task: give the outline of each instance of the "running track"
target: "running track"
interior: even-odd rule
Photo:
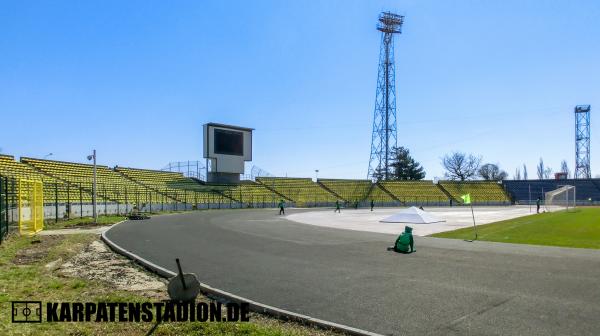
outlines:
[[[389,235],[327,228],[291,222],[279,216],[272,210],[219,210],[153,217],[149,220],[125,222],[110,229],[106,234],[109,239],[121,247],[169,270],[176,271],[175,258],[179,257],[186,272],[195,272],[201,282],[255,301],[298,313],[386,335],[600,335],[600,251],[479,242],[471,243],[455,240],[415,237],[417,252],[408,256],[384,250],[396,238]],[[303,211],[288,209],[289,213]]]

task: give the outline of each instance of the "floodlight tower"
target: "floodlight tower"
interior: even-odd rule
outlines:
[[[591,178],[590,161],[590,117],[591,105],[577,105],[574,110],[575,114],[575,145],[576,149],[575,168],[575,178]]]
[[[382,32],[379,61],[377,87],[372,133],[372,138],[371,149],[368,173],[368,178],[373,180],[388,179],[390,171],[391,148],[397,145],[396,106],[395,71],[394,50],[394,34],[399,34],[405,17],[403,16],[389,12],[382,12],[379,17],[379,22],[376,29]]]

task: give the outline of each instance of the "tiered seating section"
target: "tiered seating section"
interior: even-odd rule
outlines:
[[[237,185],[227,185],[221,186],[223,195],[232,200],[238,202],[245,204],[270,204],[274,207],[283,197],[274,192],[261,184],[250,181],[244,181]]]
[[[103,202],[103,201],[124,203],[141,203],[160,202],[163,197],[156,192],[134,182],[117,173],[106,166],[101,165],[97,165],[96,169],[97,179],[97,189],[98,201]],[[71,185],[91,193],[93,181],[93,165],[58,161],[29,158],[22,157],[21,162],[30,166],[45,174],[61,180]]]
[[[24,179],[40,181],[44,182],[45,186],[44,191],[44,200],[47,202],[57,202],[64,203],[69,201],[81,200],[84,202],[91,202],[92,198],[91,193],[84,191],[80,192],[78,186],[72,185],[64,181],[43,173],[37,170],[31,166],[14,160],[14,156],[4,155],[0,155],[0,175],[20,179]],[[11,192],[18,193],[18,185],[16,182],[13,187],[11,184],[10,188],[14,188]]]
[[[449,199],[439,186],[430,181],[424,180],[419,181],[383,181],[379,182],[379,185],[393,195],[398,200],[405,204],[411,204],[415,203],[417,204],[424,203],[443,204],[448,203]]]
[[[456,204],[462,203],[461,196],[469,193],[474,204],[510,204],[511,200],[516,203],[526,203],[539,197],[544,198],[544,193],[568,184],[577,186],[577,199],[582,202],[600,202],[600,179],[503,181],[502,184],[489,181],[439,181],[438,185],[430,181],[382,181],[374,184],[370,180],[320,179],[315,183],[309,178],[259,177],[255,182],[247,181],[233,185],[223,185],[207,184],[179,173],[133,168],[116,167],[112,169],[106,166],[97,165],[98,202],[141,203],[229,204],[236,203],[245,206],[276,205],[281,199],[299,206],[328,206],[338,200],[356,204],[372,200],[379,204],[391,205],[408,204],[447,204],[451,200]],[[91,202],[93,165],[22,157],[20,162],[8,155],[0,155],[0,175],[16,178],[44,181],[44,202],[75,203],[81,201],[85,203]],[[18,185],[13,185],[13,191],[17,192]]]
[[[137,186],[143,186],[163,196],[170,200],[191,204],[220,203],[224,203],[228,202],[220,193],[216,193],[211,191],[205,186],[192,179],[185,177],[182,173],[120,167],[115,167],[114,171],[124,178],[134,182]]]
[[[316,205],[322,205],[331,203],[336,201],[335,196],[324,189],[314,182],[309,178],[290,178],[268,177],[261,177],[256,179],[259,183],[283,196],[289,200],[295,202],[297,206]]]
[[[393,198],[391,194],[382,189],[379,184],[374,184],[368,196],[368,201],[373,200],[378,206],[383,204],[386,205],[393,205],[396,201],[397,203],[397,199]]]
[[[338,179],[319,179],[318,182],[322,187],[336,195],[344,201],[350,202],[352,203],[361,201],[367,199],[373,183],[369,180],[360,180]]]
[[[447,192],[451,195],[454,200],[462,203],[461,195],[470,194],[471,202],[475,204],[510,204],[510,199],[503,189],[501,184],[493,181],[439,181],[439,185]]]

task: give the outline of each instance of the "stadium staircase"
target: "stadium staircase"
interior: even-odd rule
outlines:
[[[93,196],[93,191],[92,187],[88,188],[84,187],[82,184],[78,184],[65,178],[64,176],[60,176],[57,174],[53,174],[40,168],[33,164],[32,164],[31,160],[40,160],[26,157],[21,157],[20,163],[25,165],[38,172],[39,174],[44,175],[51,177],[55,179],[54,188],[52,188],[52,184],[46,184],[44,195],[49,194],[53,192],[56,194],[56,189],[58,189],[58,186],[61,182],[63,185],[63,193],[71,193],[70,189],[72,188],[76,191],[81,190],[84,194],[90,195],[88,201],[92,201]],[[106,195],[99,195],[98,192],[96,196],[98,201],[107,200],[105,201],[115,202],[115,200],[110,197]],[[59,202],[63,202],[67,201],[69,197],[65,198],[59,196],[58,199]],[[56,200],[56,196],[52,198]],[[67,190],[64,190],[65,186]],[[46,188],[48,190],[46,193]]]
[[[461,199],[460,201],[455,198],[446,190],[442,187],[438,185],[438,187],[448,198],[450,200],[455,203],[459,203],[463,201]]]
[[[129,179],[171,200],[188,204],[226,203],[223,194],[215,191],[215,188],[199,183],[192,179],[185,177],[181,172],[172,172],[164,171],[122,167],[117,166],[114,170]]]
[[[92,201],[93,195],[93,189],[84,187],[68,180],[63,177],[54,175],[44,171],[35,166],[25,162],[20,162],[28,166],[32,169],[37,171],[40,174],[50,176],[56,180],[55,184],[60,183],[64,184],[68,189],[72,188],[75,190],[80,190],[85,193],[89,195],[90,197],[89,201]],[[107,199],[107,201],[116,202],[112,199],[103,195],[98,195],[97,193],[96,197],[101,200]],[[60,202],[62,199],[62,197],[58,197]],[[58,186],[54,187],[58,189]],[[51,191],[47,192],[50,193]],[[43,193],[46,194],[46,192]]]
[[[383,189],[380,184],[376,183],[372,183],[370,188],[364,200],[372,200],[379,206],[383,204],[390,205],[394,205],[399,203],[399,201],[393,197],[390,193]]]
[[[270,203],[274,206],[278,203],[281,198],[280,193],[275,193],[260,183],[248,180],[245,180],[240,182],[242,183],[229,185],[222,190],[223,194],[237,202],[248,204],[249,206],[253,206],[256,204],[265,204]]]
[[[397,197],[388,190],[386,189],[384,185],[382,185],[379,181],[375,183],[377,184],[377,186],[383,191],[388,194],[389,197],[396,201],[401,202]]]
[[[339,195],[347,204],[347,206],[351,206],[358,207],[363,202],[367,200],[371,192],[375,192],[371,195],[383,198],[388,198],[386,194],[378,188],[373,189],[374,186],[371,180],[336,179],[319,179],[320,184],[325,187],[331,192],[336,195]],[[389,201],[393,201],[390,198]]]
[[[115,167],[114,171],[118,174],[119,174],[124,178],[144,188],[150,189],[156,193],[161,195],[171,200],[176,202],[178,200],[177,199],[168,195],[157,189],[131,178],[129,176],[118,170],[118,167]]]
[[[206,182],[198,178],[194,177],[188,176],[188,178],[194,181],[199,184],[204,185],[206,185]]]
[[[141,188],[121,176],[108,167],[103,165],[96,165],[97,197],[101,200],[119,203],[125,201],[130,203],[134,203],[128,196],[135,196],[135,203],[148,203],[150,201],[159,199],[156,195],[152,195],[152,191],[145,188]],[[20,161],[46,174],[92,193],[93,186],[93,165],[69,162],[39,159],[22,157]]]
[[[289,202],[293,202],[296,201],[287,196],[281,193],[272,186],[267,183],[263,183],[263,181],[259,179],[256,179],[257,183],[261,184],[262,185],[266,188],[280,197],[285,200]]]
[[[349,201],[345,199],[331,189],[325,185],[319,180],[317,180],[317,184],[322,188],[337,198],[337,199],[342,200],[346,202],[348,202]]]

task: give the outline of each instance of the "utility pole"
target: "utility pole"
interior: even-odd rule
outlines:
[[[93,178],[92,193],[93,213],[94,223],[97,223],[97,176],[96,155],[96,150],[94,149],[92,155],[88,155],[88,160],[93,160]]]

